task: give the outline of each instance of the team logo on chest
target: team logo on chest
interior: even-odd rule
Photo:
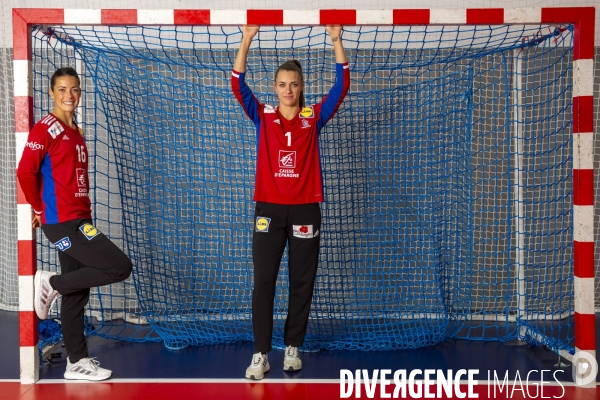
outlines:
[[[87,187],[86,180],[86,176],[85,169],[81,168],[77,168],[76,171],[77,179],[77,183],[78,187]]]
[[[309,122],[307,121],[309,120],[303,119],[302,122],[302,129],[310,128],[311,126]]]
[[[65,130],[64,129],[61,124],[57,121],[56,121],[48,128],[48,132],[52,137],[54,139],[61,133]]]
[[[282,168],[295,168],[296,164],[296,152],[294,151],[290,151],[280,150],[279,153],[279,167]]]

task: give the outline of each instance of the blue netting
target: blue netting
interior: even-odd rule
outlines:
[[[351,89],[338,113],[323,130],[320,145],[327,201],[323,205],[322,250],[305,348],[380,350],[429,346],[450,338],[505,341],[519,337],[543,342],[555,350],[573,347],[572,231],[571,200],[571,29],[545,26],[395,27],[345,27],[344,40],[351,68]],[[78,65],[86,92],[80,117],[89,143],[96,224],[125,250],[134,262],[133,280],[98,292],[89,307],[99,334],[126,340],[163,340],[169,348],[251,340],[251,249],[255,147],[254,126],[244,115],[229,89],[230,74],[241,37],[238,27],[57,27],[35,30],[36,117],[48,112],[47,79],[56,67]],[[319,102],[334,82],[333,52],[322,27],[262,27],[249,54],[247,80],[260,101],[277,104],[271,83],[276,66],[293,57],[303,64],[309,103]],[[287,259],[284,255],[276,296],[274,346],[281,346],[287,301]],[[47,268],[57,268],[47,248],[40,258]]]

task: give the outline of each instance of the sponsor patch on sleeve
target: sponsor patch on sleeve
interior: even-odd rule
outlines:
[[[271,218],[257,216],[256,218],[256,222],[255,227],[256,232],[268,232],[271,219]]]
[[[61,239],[55,243],[54,244],[55,247],[60,251],[64,251],[72,246],[69,238],[68,237],[64,237],[66,238]]]
[[[99,234],[100,232],[97,228],[92,225],[92,224],[87,223],[80,226],[79,229],[84,235],[88,240],[90,240]]]

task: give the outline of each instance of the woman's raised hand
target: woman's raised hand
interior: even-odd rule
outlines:
[[[325,28],[327,32],[331,36],[332,40],[334,38],[338,38],[340,37],[342,28],[341,25],[326,25]]]
[[[259,30],[260,26],[258,25],[243,25],[242,30],[243,38],[252,39],[256,35]]]

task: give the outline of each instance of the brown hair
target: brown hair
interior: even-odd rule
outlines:
[[[279,66],[275,74],[275,81],[280,71],[284,71],[297,72],[300,77],[302,83],[304,83],[302,68],[300,62],[296,60],[288,60]],[[299,104],[300,108],[304,108],[305,106],[304,90],[300,93]]]
[[[63,67],[65,68],[60,68],[55,71],[51,78],[51,89],[53,90],[56,83],[56,79],[65,76],[71,76],[76,78],[79,86],[81,84],[80,79],[77,73],[73,68],[69,67]]]

